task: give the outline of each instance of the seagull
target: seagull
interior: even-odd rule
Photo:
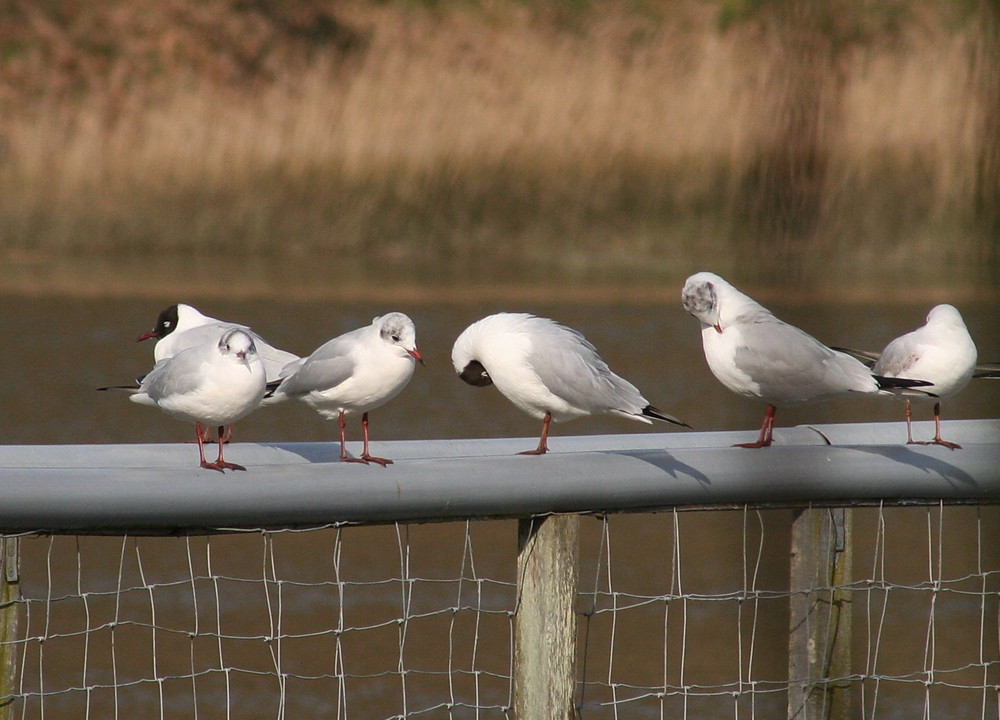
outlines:
[[[632,384],[612,372],[591,343],[580,333],[553,320],[524,313],[498,313],[484,318],[472,324],[458,336],[452,350],[453,367],[463,381],[478,387],[493,385],[518,408],[543,422],[538,448],[519,454],[538,455],[546,453],[550,423],[596,414],[610,414],[650,424],[653,419],[688,427],[686,423],[653,407]]]
[[[683,308],[701,322],[704,355],[712,372],[721,383],[737,394],[762,399],[766,404],[765,416],[757,441],[734,447],[757,448],[771,446],[774,417],[777,407],[818,400],[852,392],[875,393],[891,388],[931,385],[926,381],[874,375],[863,363],[847,354],[831,349],[803,331],[778,319],[768,310],[717,275],[700,271],[687,279],[681,294]]]
[[[877,375],[892,378],[903,376],[919,377],[930,382],[926,386],[894,389],[893,394],[902,396],[906,403],[905,414],[907,429],[907,444],[935,444],[958,450],[960,445],[942,439],[940,431],[941,399],[955,395],[963,389],[974,376],[991,377],[988,366],[977,366],[977,350],[959,311],[953,305],[941,304],[930,309],[924,325],[891,341],[880,354],[844,350],[862,360],[873,359],[872,372]],[[935,436],[932,441],[918,442],[913,441],[911,423],[911,399],[934,399]]]
[[[265,392],[265,373],[252,336],[242,329],[232,328],[219,333],[215,340],[184,349],[171,357],[160,360],[135,386],[119,386],[133,391],[130,401],[159,408],[177,419],[195,423],[201,467],[222,472],[226,469],[247,470],[244,466],[224,461],[224,427],[241,420],[259,405]],[[210,440],[210,430],[213,426],[218,428],[218,460],[210,463],[205,460],[204,443]]]
[[[338,418],[340,436],[340,461],[367,463],[372,462],[385,466],[393,462],[388,459],[372,456],[369,451],[368,413],[395,397],[410,382],[416,362],[424,363],[416,345],[414,324],[408,316],[398,311],[374,318],[370,325],[343,334],[323,344],[311,356],[291,362],[282,372],[282,380],[269,384],[270,393],[275,400],[298,398],[312,407],[326,419]],[[362,412],[363,452],[359,458],[348,457],[345,444],[346,415]]]
[[[995,379],[1000,378],[1000,362],[989,362],[985,363],[976,363],[972,379]],[[882,354],[878,352],[839,347],[833,347],[833,349],[850,355],[856,358],[871,368],[878,361]]]
[[[280,379],[280,371],[288,364],[300,358],[296,355],[273,347],[248,327],[240,324],[220,320],[205,315],[192,306],[185,304],[174,304],[160,312],[153,329],[139,336],[137,342],[145,341],[154,338],[158,341],[154,344],[154,360],[158,361],[171,357],[184,349],[217,339],[220,332],[237,327],[249,334],[253,339],[260,359],[264,366],[268,382]]]

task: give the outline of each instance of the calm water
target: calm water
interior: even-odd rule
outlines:
[[[95,387],[126,380],[149,369],[152,346],[133,342],[163,307],[183,299],[214,316],[248,323],[277,346],[300,354],[389,310],[402,310],[414,318],[425,363],[399,398],[371,415],[375,454],[378,440],[523,435],[532,446],[539,423],[519,413],[493,389],[470,388],[456,378],[450,364],[450,344],[467,324],[493,311],[526,309],[581,329],[615,370],[635,383],[652,402],[702,431],[744,429],[754,438],[763,408],[727,392],[709,373],[702,357],[697,323],[675,303],[637,304],[606,299],[600,304],[456,301],[448,303],[222,301],[208,297],[73,300],[7,297],[0,302],[3,443],[188,442],[193,431],[187,425]],[[224,601],[218,615],[223,631],[268,634],[268,609],[279,597],[259,583],[274,562],[277,578],[297,584],[284,588],[283,633],[336,628],[336,592],[314,585],[344,579],[352,583],[342,605],[348,627],[390,625],[343,639],[346,672],[360,676],[394,672],[400,663],[400,631],[393,621],[407,601],[415,613],[474,601],[475,585],[454,578],[489,578],[483,606],[501,611],[491,616],[437,615],[410,624],[403,661],[407,669],[446,670],[449,664],[501,674],[507,673],[507,610],[513,601],[516,524],[506,521],[473,524],[467,544],[465,524],[356,529],[276,536],[122,541],[114,539],[24,541],[24,594],[46,597],[46,562],[54,568],[52,593],[107,592],[134,582],[181,583],[183,591],[156,590],[160,624],[204,611],[203,624],[216,622],[215,593]],[[633,515],[583,523],[581,586],[643,596],[678,592],[716,594],[750,588],[782,590],[786,585],[789,511]],[[590,619],[587,679],[641,684],[726,682],[748,664],[752,636],[754,680],[783,678],[787,598],[761,601],[752,611],[734,603],[653,603],[613,616],[599,613]],[[857,512],[855,578],[880,576],[900,585],[926,582],[940,523],[946,578],[976,572],[977,563],[1000,567],[995,547],[979,552],[976,535],[996,536],[1000,521],[993,509],[916,510]],[[928,306],[893,303],[830,306],[788,299],[768,303],[777,314],[831,344],[879,349],[887,340],[922,323]],[[899,589],[855,602],[855,654],[863,668],[871,644],[863,600],[888,603],[878,674],[920,671],[927,644],[929,593]],[[229,458],[239,462],[239,441],[309,441],[333,439],[336,429],[302,404],[260,410],[238,425]],[[276,717],[274,680],[234,676],[230,689],[210,675],[197,683],[200,717],[223,717],[227,703],[240,718]],[[900,404],[873,398],[853,398],[779,412],[778,424],[902,420]],[[976,595],[936,599],[937,658],[962,665],[961,653],[948,650],[954,637],[977,646],[982,607]],[[394,675],[353,680],[348,686],[350,717],[384,717],[401,712],[402,682]],[[83,676],[80,641],[46,644],[44,672],[47,688],[108,682],[106,669]],[[157,642],[158,672],[179,674],[216,663],[223,646],[211,640],[198,648],[160,632]],[[1000,361],[1000,327],[997,304],[961,298],[960,306],[984,360]],[[62,618],[68,626],[90,612],[94,627],[119,612],[148,621],[148,591],[128,592],[120,602],[95,595],[86,609],[68,600]],[[309,676],[333,671],[334,641],[328,635],[311,643],[286,641],[282,670]],[[338,687],[330,680],[287,686],[287,717],[334,713]],[[1000,417],[1000,383],[981,383],[945,404],[945,419]],[[150,646],[148,632],[120,629],[115,639],[119,677],[142,676]],[[140,684],[113,696],[94,691],[91,708],[99,714],[117,701],[133,717],[156,715],[157,691]],[[923,707],[923,687],[881,687],[879,717],[911,717]],[[612,418],[595,418],[556,426],[549,446],[558,450],[560,435],[645,431],[647,426]],[[259,641],[225,641],[226,665],[273,670],[273,653]],[[412,678],[407,691],[411,710],[448,700],[441,680]],[[951,695],[935,689],[935,707],[959,707],[978,718],[982,694]],[[55,717],[80,717],[84,701],[78,693],[47,700],[46,712]],[[732,699],[692,703],[691,717],[732,716]],[[190,717],[190,681],[176,681],[186,688],[167,702],[169,717]],[[489,703],[506,704],[506,683],[484,680],[478,690]],[[782,711],[784,695],[761,694],[753,709],[765,717]],[[93,662],[109,654],[110,630],[95,636],[88,650]],[[479,632],[478,657],[466,649],[449,654],[448,636],[467,640]],[[656,700],[627,707],[631,717],[656,717]],[[421,577],[409,602],[397,577]],[[477,692],[465,677],[455,692],[470,702]],[[590,703],[610,700],[607,691],[595,690],[585,698]],[[975,685],[983,673],[977,669],[958,680]],[[610,717],[610,710],[592,707],[587,717]],[[880,526],[892,531],[879,551]],[[988,610],[995,638],[995,597]],[[679,649],[684,632],[691,634],[682,658]],[[865,706],[871,707],[873,688],[865,687]],[[210,572],[233,580],[209,583]],[[31,654],[28,675],[42,664]],[[258,580],[247,588],[239,578]]]
[[[374,315],[401,309],[414,319],[426,367],[418,368],[410,385],[393,402],[370,415],[374,440],[537,435],[540,424],[517,411],[492,388],[473,389],[456,378],[449,359],[452,341],[469,323],[493,311],[512,310],[547,315],[584,332],[615,371],[632,381],[654,403],[701,431],[745,428],[751,435],[759,426],[763,407],[727,392],[710,374],[702,356],[697,322],[675,304],[606,303],[597,305],[508,302],[438,304],[242,301],[238,303],[196,298],[143,299],[138,301],[3,297],[0,301],[0,334],[4,346],[0,366],[4,377],[19,379],[0,388],[0,407],[4,407],[3,443],[49,443],[186,442],[193,429],[158,412],[129,403],[123,394],[96,394],[93,388],[126,381],[150,369],[152,343],[136,344],[134,338],[151,327],[160,309],[180,299],[195,305],[208,315],[247,323],[277,346],[305,355],[331,337],[369,322]],[[880,350],[887,340],[922,323],[927,305],[829,305],[771,302],[773,311],[830,344]],[[259,411],[238,424],[237,441],[313,441],[333,438],[336,429],[305,406],[290,404]],[[898,403],[874,398],[851,398],[780,411],[777,423],[880,421],[901,419]],[[959,304],[983,360],[1000,360],[1000,323],[994,302],[965,302]],[[945,403],[945,419],[997,417],[1000,411],[1000,387],[983,382]],[[588,418],[555,427],[555,435],[664,430],[613,418]]]

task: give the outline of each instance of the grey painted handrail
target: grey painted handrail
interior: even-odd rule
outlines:
[[[338,462],[335,443],[233,444],[226,457],[247,466],[249,471],[220,473],[196,467],[193,445],[0,446],[0,532],[111,533],[166,534],[235,529],[318,526],[343,522],[439,521],[472,517],[515,517],[556,512],[624,512],[691,506],[845,504],[889,501],[1000,502],[1000,419],[946,422],[946,437],[963,445],[963,449],[899,444],[906,431],[901,423],[806,426],[775,430],[775,445],[759,451],[728,447],[734,442],[751,440],[752,432],[681,433],[554,437],[549,455],[535,457],[514,455],[535,445],[536,438],[375,442],[372,451],[396,460],[389,468]],[[932,434],[930,423],[915,423],[915,434]]]

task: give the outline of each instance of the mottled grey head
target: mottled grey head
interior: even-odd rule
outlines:
[[[256,356],[257,352],[253,338],[248,333],[241,329],[237,328],[233,328],[223,334],[218,344],[218,351],[224,356],[232,356],[244,365],[249,365],[252,358]]]
[[[710,273],[698,273],[688,278],[681,293],[682,304],[685,310],[705,324],[716,326],[719,322],[719,303],[716,276]]]
[[[407,315],[399,312],[393,312],[373,319],[373,323],[378,329],[380,338],[389,345],[397,348],[402,352],[423,363],[422,357],[416,346],[415,333],[415,325]]]

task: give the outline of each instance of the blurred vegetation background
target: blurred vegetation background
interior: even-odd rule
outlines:
[[[0,257],[6,269],[0,288],[13,291],[146,289],[161,293],[185,282],[210,286],[236,267],[258,291],[305,292],[308,288],[375,278],[384,283],[660,283],[700,269],[851,291],[867,283],[963,285],[978,293],[997,286],[1000,225],[1000,0],[369,0],[0,0]]]

